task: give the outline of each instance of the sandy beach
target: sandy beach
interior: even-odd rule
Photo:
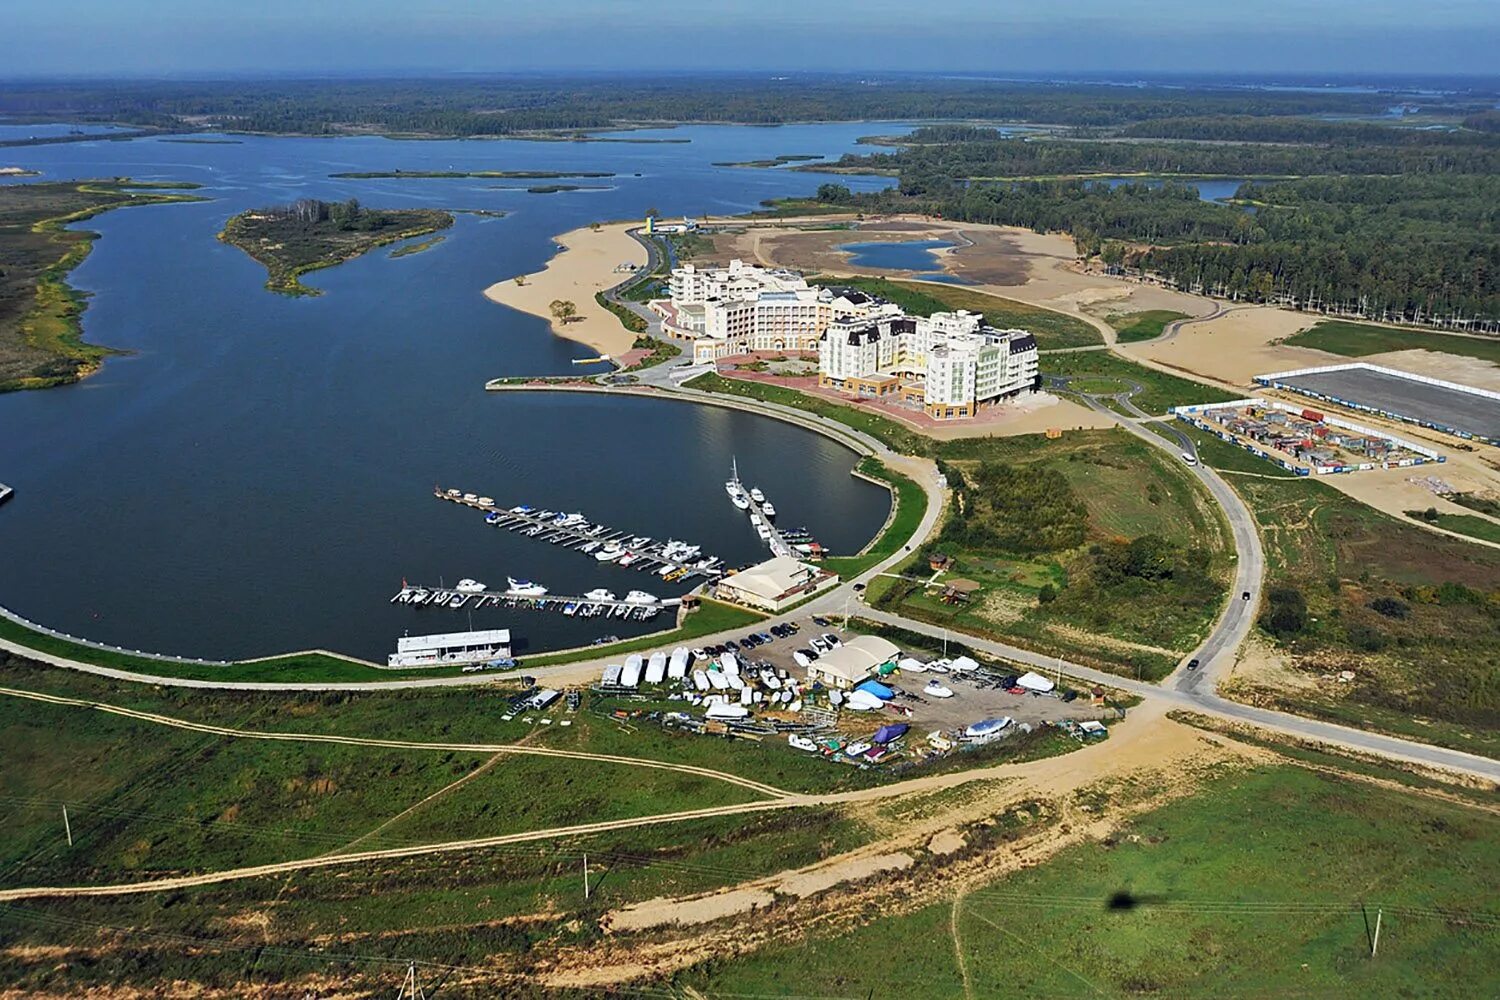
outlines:
[[[491,284],[483,294],[492,301],[548,320],[555,334],[587,345],[603,354],[616,357],[629,351],[636,335],[623,327],[619,318],[597,303],[595,293],[616,285],[628,275],[615,269],[624,262],[640,267],[647,263],[647,251],[626,232],[638,223],[612,223],[593,229],[585,227],[563,234],[553,240],[565,249],[553,257],[541,271],[526,275],[522,284],[511,278]],[[577,319],[564,325],[552,318],[550,306],[554,300],[572,301],[577,309]]]

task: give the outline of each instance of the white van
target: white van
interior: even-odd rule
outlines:
[[[1183,452],[1180,456],[1183,462],[1191,466],[1198,465],[1197,460],[1191,453]]]

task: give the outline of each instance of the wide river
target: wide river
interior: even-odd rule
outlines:
[[[83,326],[89,340],[128,351],[78,386],[0,395],[0,478],[17,492],[0,510],[0,604],[52,628],[135,649],[226,659],[321,647],[382,660],[400,634],[467,629],[469,614],[388,604],[400,584],[527,576],[562,594],[642,588],[666,597],[684,588],[483,525],[480,514],[432,498],[435,483],[585,515],[633,533],[690,540],[735,565],[763,559],[766,552],[722,490],[733,456],[746,480],[774,498],[785,525],[806,525],[833,552],[855,552],[881,527],[890,506],[887,492],[850,475],[854,453],[815,434],[768,418],[678,402],[538,393],[484,393],[487,377],[569,371],[588,350],[552,335],[545,322],[488,302],[481,291],[494,281],[538,270],[556,250],[552,236],[592,221],[635,217],[654,206],[667,215],[747,212],[767,198],[810,193],[826,176],[775,169],[712,167],[717,162],[854,151],[857,136],[906,127],[870,123],[778,127],[697,127],[626,134],[628,138],[687,139],[688,143],[584,143],[237,137],[236,144],[106,141],[0,149],[0,164],[38,169],[45,179],[118,176],[198,182],[209,202],[112,211],[86,224],[103,235],[71,281],[91,295]],[[436,249],[394,260],[383,250],[305,279],[326,294],[294,300],[265,291],[263,267],[214,237],[228,217],[247,208],[303,198],[353,198],[375,207],[425,206],[505,211],[503,219],[464,213]],[[521,651],[558,648],[660,627],[519,611],[474,612],[473,627],[511,627]],[[447,179],[334,180],[331,172],[405,169],[613,171],[603,190],[529,195],[522,181]],[[867,190],[886,180],[845,176],[839,182]]]

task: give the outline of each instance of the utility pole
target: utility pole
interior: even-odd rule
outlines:
[[[73,840],[71,834],[71,829],[68,815],[66,805],[63,805],[62,810],[63,817],[68,846],[73,847]]]
[[[1377,919],[1372,939],[1371,958],[1376,957],[1381,927],[1383,913],[1383,909],[1377,909]]]
[[[426,1000],[426,994],[418,982],[415,962],[410,962],[407,971],[395,1000]]]
[[[583,853],[583,883],[585,899],[587,901],[590,897],[590,891],[587,858],[587,854]]]

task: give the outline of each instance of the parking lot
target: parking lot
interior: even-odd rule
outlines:
[[[1069,703],[1052,694],[1012,693],[992,683],[999,675],[986,669],[971,675],[897,672],[882,681],[899,692],[893,703],[913,711],[908,721],[917,730],[959,730],[984,719],[1008,716],[1018,723],[1055,722],[1064,719],[1080,720],[1112,718],[1114,710],[1092,704],[1085,693]],[[797,620],[800,632],[748,647],[741,641],[751,633],[736,637],[737,657],[753,662],[764,662],[802,679],[808,672],[792,656],[794,651],[814,649],[810,641],[827,633],[843,640],[859,633],[842,631],[837,620],[824,619],[828,624],[820,625],[809,618]],[[922,694],[925,686],[933,679],[952,692],[952,697],[942,698]],[[869,713],[871,728],[891,719],[891,712]],[[856,714],[846,715],[846,724],[860,717]],[[920,653],[915,658],[924,662],[930,657]],[[1012,669],[994,663],[995,670]],[[1019,666],[1013,672],[1025,672]]]

